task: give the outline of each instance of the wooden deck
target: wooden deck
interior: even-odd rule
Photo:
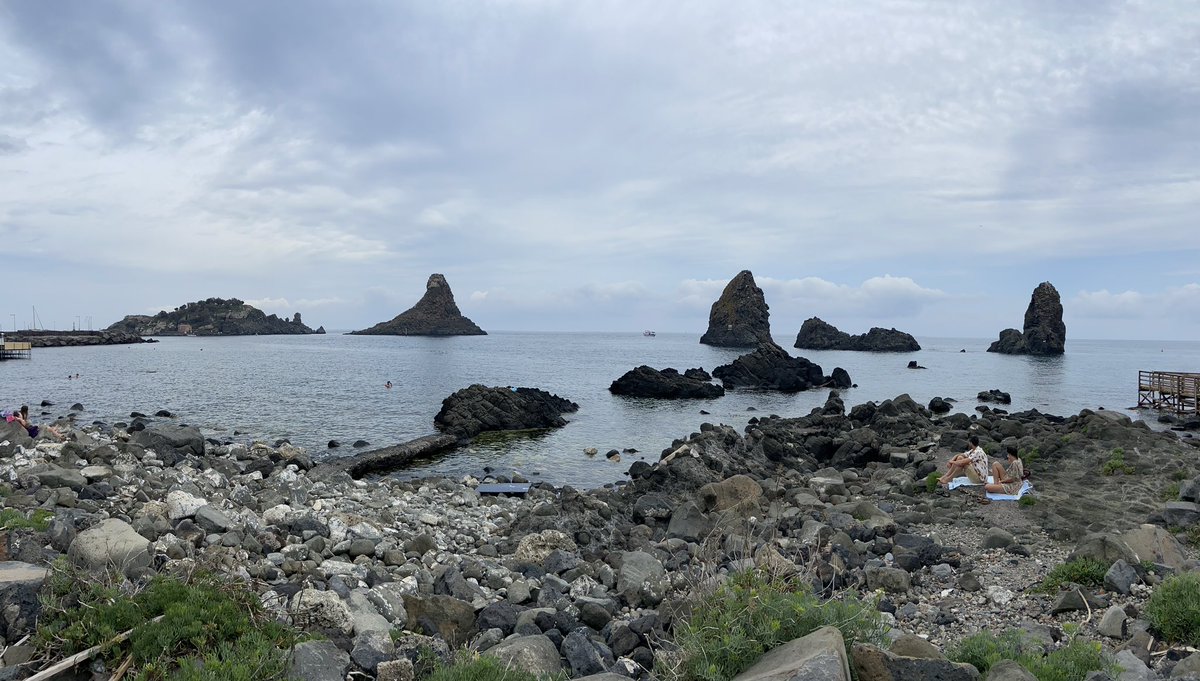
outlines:
[[[0,361],[12,359],[31,359],[31,352],[32,344],[29,342],[20,342],[6,341],[0,345]]]
[[[1138,394],[1138,408],[1149,408],[1180,415],[1200,415],[1200,373],[1153,371],[1139,371]]]

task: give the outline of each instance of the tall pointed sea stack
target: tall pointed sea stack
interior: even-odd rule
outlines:
[[[769,309],[762,290],[756,285],[752,273],[748,270],[743,270],[730,281],[717,301],[712,305],[708,330],[700,339],[700,343],[723,347],[756,347],[760,345],[773,343],[770,332],[769,319]]]
[[[427,283],[425,294],[416,305],[387,322],[382,322],[368,329],[351,332],[352,335],[397,335],[430,336],[487,335],[474,322],[462,315],[454,300],[453,294],[443,274],[432,274]]]
[[[1059,294],[1053,285],[1048,282],[1043,282],[1035,288],[1025,315],[1023,332],[1015,329],[1006,329],[1001,332],[998,340],[990,345],[987,351],[1006,354],[1059,355],[1064,354],[1066,330],[1063,320],[1063,309]]]

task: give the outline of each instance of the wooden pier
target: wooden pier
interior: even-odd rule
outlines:
[[[1138,394],[1138,408],[1149,408],[1180,415],[1199,415],[1198,404],[1200,404],[1200,373],[1153,371],[1139,371]]]
[[[0,361],[12,359],[31,359],[31,352],[32,344],[29,342],[21,342],[5,341],[0,344]]]

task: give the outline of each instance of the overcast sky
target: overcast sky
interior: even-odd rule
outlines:
[[[750,268],[766,293],[776,335],[791,335],[813,314],[855,334],[877,324],[927,336],[995,337],[1002,327],[1018,326],[1034,286],[1047,279],[1062,293],[1069,338],[1196,339],[1200,334],[1200,5],[1190,2],[645,2],[313,2],[77,1],[0,4],[0,279],[6,286],[0,324],[27,326],[34,305],[43,326],[101,325],[212,296],[233,297],[328,328],[365,328],[413,305],[431,272],[444,272],[464,313],[488,330],[704,331],[710,304],[737,271]]]

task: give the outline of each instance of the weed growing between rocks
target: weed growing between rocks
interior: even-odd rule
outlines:
[[[938,481],[942,475],[938,472],[934,471],[927,476],[925,480],[925,488],[928,493],[934,493],[938,487]]]
[[[710,595],[699,597],[692,605],[690,615],[675,626],[674,642],[677,649],[663,665],[664,678],[676,681],[727,681],[751,666],[766,652],[781,644],[806,635],[823,626],[832,625],[841,630],[848,650],[856,642],[882,644],[887,628],[877,608],[877,602],[861,600],[852,594],[846,594],[846,599],[821,602],[801,579],[772,575],[762,571],[749,570],[733,574]]]
[[[21,510],[13,508],[6,508],[0,511],[0,531],[9,531],[17,529],[32,529],[39,532],[46,531],[53,516],[53,512],[43,509],[35,509],[28,517]]]
[[[1031,507],[1037,505],[1037,498],[1030,495],[1026,495],[1021,497],[1018,501],[1018,505],[1024,507]]]
[[[1123,449],[1119,447],[1112,450],[1109,460],[1104,463],[1102,469],[1103,476],[1111,476],[1119,472],[1128,475],[1132,475],[1136,473],[1135,467],[1125,461]]]
[[[1054,566],[1036,590],[1046,593],[1055,593],[1063,586],[1070,583],[1093,588],[1102,586],[1105,574],[1109,567],[1101,561],[1091,558],[1082,558]]]
[[[1192,646],[1200,646],[1200,573],[1190,572],[1168,578],[1157,587],[1147,604],[1145,613],[1152,626],[1167,640]]]
[[[1160,495],[1160,499],[1163,501],[1173,501],[1179,498],[1181,487],[1181,483],[1178,481],[1174,481],[1165,487],[1163,491]]]
[[[1039,643],[1031,641],[1020,630],[1009,630],[998,635],[988,632],[981,632],[965,639],[948,654],[950,660],[971,664],[984,674],[1001,660],[1014,660],[1041,681],[1082,681],[1090,672],[1098,670],[1116,674],[1117,666],[1111,656],[1104,652],[1100,644],[1071,637],[1066,645],[1045,654]]]
[[[208,573],[196,573],[186,580],[160,575],[141,587],[131,587],[128,582],[100,581],[71,569],[61,561],[55,564],[42,597],[42,615],[34,641],[41,655],[51,662],[98,645],[106,647],[99,656],[113,668],[128,659],[132,678],[141,681],[176,679],[191,681],[262,681],[285,678],[287,651],[295,643],[296,632],[268,617],[253,591],[235,584],[224,583]],[[115,636],[131,630],[128,640],[111,645]]]

